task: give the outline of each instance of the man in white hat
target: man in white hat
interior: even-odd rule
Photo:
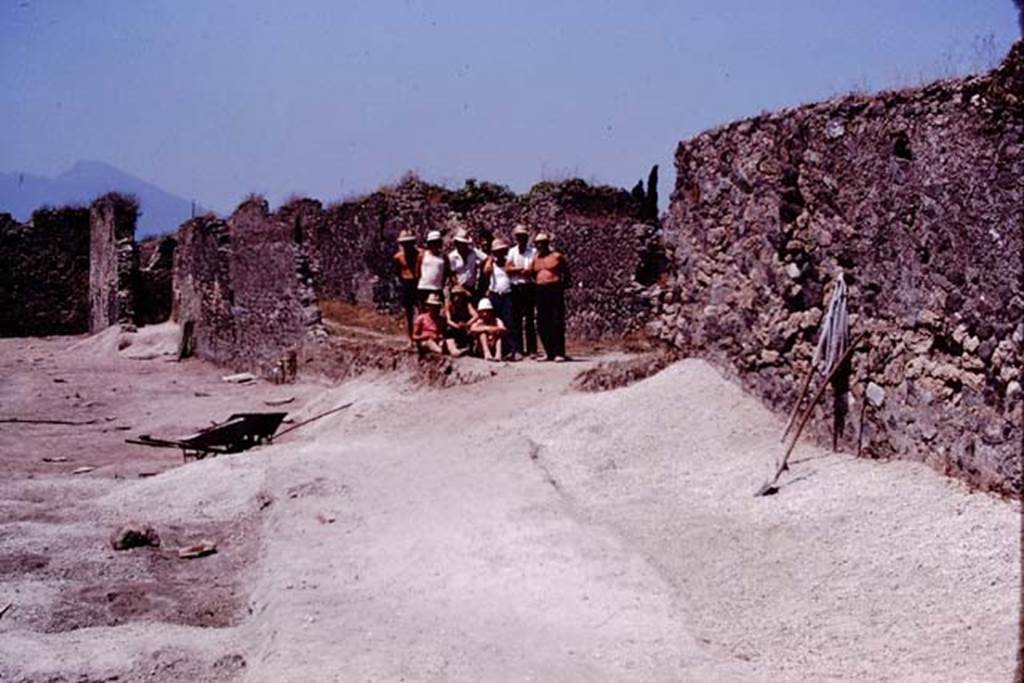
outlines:
[[[474,291],[477,286],[479,273],[482,263],[467,230],[463,228],[458,228],[453,240],[455,248],[448,255],[449,266],[456,285],[464,288],[469,291]]]
[[[443,242],[441,232],[432,229],[428,234],[426,239],[427,249],[421,251],[419,256],[418,269],[419,274],[418,292],[421,302],[425,302],[430,293],[436,293],[441,298],[444,288],[451,276],[449,263],[442,251]]]
[[[515,242],[509,251],[506,268],[512,287],[512,321],[509,333],[514,340],[518,352],[530,356],[537,356],[537,338],[535,324],[535,288],[532,262],[536,255],[536,249],[529,245],[529,231],[525,225],[517,223],[512,232]]]

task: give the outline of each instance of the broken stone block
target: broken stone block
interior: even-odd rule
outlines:
[[[119,528],[111,535],[110,544],[114,550],[125,550],[138,547],[159,547],[161,542],[158,533],[150,525],[143,526],[132,522]]]
[[[871,406],[875,408],[880,408],[883,404],[885,399],[886,393],[883,387],[873,382],[869,382],[866,389],[865,395]]]

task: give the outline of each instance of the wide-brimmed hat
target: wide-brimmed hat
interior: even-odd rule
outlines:
[[[442,236],[439,230],[432,230],[428,232],[426,239],[427,242],[442,241]]]
[[[493,305],[489,298],[486,297],[481,299],[477,307],[477,311],[486,311],[493,310]]]
[[[456,285],[451,288],[450,292],[452,296],[461,295],[469,296],[469,292],[466,288],[461,285]]]
[[[411,242],[415,242],[417,238],[410,230],[401,230],[398,236],[397,241],[399,243]]]
[[[539,232],[534,238],[534,243],[545,242],[550,242],[551,238],[549,234],[545,232]]]
[[[426,302],[427,305],[431,305],[441,306],[443,302],[439,294],[435,292],[428,295]]]
[[[499,237],[493,240],[491,246],[491,250],[493,251],[508,250],[510,245],[504,239]]]
[[[465,228],[459,228],[456,232],[454,237],[454,241],[463,243],[472,244],[472,240],[468,232]]]
[[[512,233],[514,236],[523,235],[529,235],[529,231],[527,227],[523,224],[518,224],[513,228]]]

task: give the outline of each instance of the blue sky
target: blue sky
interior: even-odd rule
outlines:
[[[662,164],[662,198],[670,192],[672,155],[678,140],[730,120],[849,91],[911,85],[980,68],[1003,55],[1019,32],[1012,0],[678,0],[674,2],[449,1],[93,0],[0,0],[0,170],[54,175],[80,159],[105,161],[223,212],[254,190],[276,202],[294,192],[331,200],[365,192],[412,169],[431,180],[457,186],[468,176],[502,182],[521,192],[538,180],[572,176],[629,187],[655,163]]]

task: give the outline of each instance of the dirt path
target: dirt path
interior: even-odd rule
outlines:
[[[1008,680],[1013,667],[1017,611],[1019,506],[968,491],[916,464],[859,461],[803,445],[795,454],[794,481],[776,497],[753,499],[777,449],[778,420],[703,363],[686,360],[637,385],[601,394],[579,394],[568,387],[585,364],[517,364],[480,383],[439,391],[416,389],[395,377],[350,382],[335,388],[296,385],[298,418],[355,398],[356,406],[260,451],[190,464],[147,479],[81,481],[66,474],[42,476],[2,488],[5,509],[25,510],[26,492],[44,483],[60,495],[80,495],[48,522],[2,526],[0,559],[26,538],[59,540],[87,518],[103,529],[124,515],[141,516],[161,529],[195,518],[226,543],[222,553],[193,564],[193,582],[226,571],[238,578],[238,610],[218,629],[162,617],[46,634],[16,609],[0,621],[0,667],[12,680],[120,676],[120,680],[381,680]],[[29,568],[14,579],[0,574],[0,597],[30,593],[44,612],[60,581]],[[9,363],[2,393],[26,380]],[[119,554],[96,564],[110,568],[129,561]],[[164,365],[164,381],[180,376],[181,366]],[[192,380],[208,371],[198,364],[186,368]],[[252,398],[280,387],[249,387]],[[181,604],[194,605],[210,597],[200,592]]]

